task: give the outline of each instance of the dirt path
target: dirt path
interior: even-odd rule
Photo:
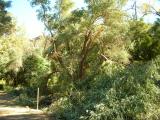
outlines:
[[[2,91],[0,91],[0,120],[52,120],[50,119],[45,115],[44,115],[42,111],[33,109],[31,109],[28,107],[24,107],[18,106],[14,104],[14,100],[12,96],[11,98],[11,96],[7,94]]]

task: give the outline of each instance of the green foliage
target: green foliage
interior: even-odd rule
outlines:
[[[17,32],[7,36],[1,36],[0,39],[0,77],[5,79],[6,80],[8,85],[9,81],[12,82],[14,81],[16,74],[21,66],[22,66],[23,57],[28,51],[29,53],[29,41],[21,34]],[[7,79],[9,78],[10,80]],[[11,76],[11,80],[10,78]]]
[[[55,70],[61,71],[60,75],[63,79],[73,81],[85,79],[90,75],[95,73],[100,69],[96,69],[107,59],[118,62],[127,64],[129,61],[129,55],[126,49],[125,50],[126,45],[125,40],[126,40],[125,35],[127,30],[124,18],[124,13],[121,9],[122,5],[121,2],[113,1],[107,2],[109,1],[97,1],[97,3],[93,4],[88,3],[87,9],[81,8],[83,9],[78,9],[74,10],[68,14],[70,9],[71,9],[72,3],[70,0],[64,0],[60,1],[57,1],[53,10],[49,1],[47,3],[42,1],[38,3],[32,0],[32,3],[38,7],[38,15],[43,22],[44,22],[46,27],[48,31],[51,35],[52,42],[46,53],[54,62],[56,66]]]
[[[4,87],[4,91],[8,93],[11,93],[9,92],[13,91],[13,87],[5,85]]]
[[[7,83],[11,81],[13,86],[21,86],[19,90],[14,90],[13,87],[7,86],[9,91],[12,91],[18,95],[17,99],[18,103],[25,105],[34,106],[36,96],[37,88],[40,87],[41,102],[45,105],[52,103],[48,108],[47,111],[53,115],[55,120],[138,120],[147,119],[151,120],[160,119],[160,57],[159,30],[159,18],[153,25],[147,24],[141,20],[128,21],[126,18],[126,12],[122,10],[128,0],[85,0],[86,6],[85,8],[77,9],[72,9],[73,3],[69,0],[56,0],[54,6],[52,6],[52,0],[31,0],[31,4],[37,9],[39,19],[43,22],[50,36],[43,36],[31,41],[26,41],[26,38],[17,32],[10,35],[3,35],[0,39],[0,76],[5,79]],[[127,49],[127,48],[130,43],[130,54]],[[132,56],[135,61],[130,61]]]
[[[5,34],[11,33],[12,32],[15,25],[14,25],[12,21],[12,17],[11,17],[6,9],[7,8],[11,6],[11,1],[0,0],[0,36],[4,35]]]
[[[31,55],[26,58],[25,59],[23,63],[23,67],[20,72],[23,78],[25,84],[23,85],[25,85],[32,88],[42,87],[42,86],[46,84],[43,84],[47,82],[46,81],[48,80],[44,79],[45,75],[49,73],[50,71],[50,65],[48,61],[46,59],[39,55],[33,55],[35,54]]]
[[[53,114],[57,120],[63,119],[72,120],[80,119],[85,120],[113,120],[113,119],[117,120],[122,119],[122,120],[131,119],[129,120],[136,119],[151,119],[149,120],[159,119],[160,115],[159,106],[160,97],[159,99],[160,89],[156,86],[154,81],[155,77],[152,76],[157,76],[157,72],[159,76],[159,66],[157,66],[158,57],[154,62],[148,62],[144,64],[136,63],[127,67],[123,67],[122,65],[117,65],[109,63],[105,63],[101,68],[102,72],[87,84],[82,84],[83,87],[77,87],[76,86],[77,90],[73,89],[71,93],[65,97],[61,98],[54,102],[48,110]],[[155,64],[158,69],[158,70],[155,70]],[[77,86],[81,86],[80,82]]]
[[[51,69],[52,73],[47,82],[47,85],[50,91],[55,98],[52,105],[48,108],[48,112],[52,113],[56,120],[66,119],[67,120],[76,120],[80,119],[87,120],[110,120],[114,119],[116,120],[123,119],[121,120],[131,119],[157,119],[159,114],[160,89],[156,82],[159,78],[159,67],[157,67],[157,59],[153,61],[132,63],[129,61],[132,55],[134,60],[142,60],[144,61],[153,59],[157,56],[158,48],[155,44],[156,38],[159,39],[155,35],[159,32],[157,28],[152,28],[152,26],[147,24],[142,21],[127,21],[125,16],[126,14],[122,8],[126,4],[127,0],[85,0],[86,7],[81,9],[77,9],[70,12],[72,4],[69,0],[64,0],[57,1],[54,7],[51,6],[51,1],[47,0],[37,1],[33,0],[31,4],[37,6],[39,19],[43,21],[47,30],[50,34],[51,43],[46,52],[45,56],[48,56],[51,62]],[[130,40],[134,47],[130,49],[131,55],[127,51],[126,47]],[[38,76],[37,80],[41,80]],[[38,81],[34,82],[38,84]],[[31,83],[33,80],[28,82]]]
[[[99,84],[102,82],[101,87],[104,86],[104,88],[101,88],[101,90],[103,97],[99,99],[100,101],[99,103],[95,104],[94,105],[94,109],[90,111],[89,110],[90,114],[89,119],[99,120],[104,119],[116,119],[114,120],[121,119],[123,120],[128,119],[152,119],[156,118],[159,113],[157,113],[159,110],[159,97],[160,91],[155,85],[153,81],[154,80],[150,78],[151,76],[150,68],[150,63],[146,63],[145,65],[143,64],[137,64],[129,66],[129,67],[122,70],[114,76],[110,79],[106,81],[106,85],[103,81],[108,78],[107,77],[103,80],[97,81],[95,82]],[[99,86],[97,86],[98,90]],[[157,112],[152,112],[155,111]]]
[[[152,62],[153,65],[151,71],[152,69],[151,73],[152,71],[152,76],[151,76],[157,86],[160,87],[160,56],[157,56]]]
[[[157,19],[153,25],[150,30],[150,33],[154,40],[151,47],[152,48],[152,52],[153,56],[155,56],[160,55],[160,42],[159,38],[160,28],[160,19]]]
[[[30,96],[27,95],[27,93],[21,93],[16,99],[16,103],[20,105],[27,106],[25,105],[32,107],[34,107],[36,104],[36,100],[37,99],[33,98],[33,95],[32,97]]]
[[[153,27],[150,27],[152,26],[145,23],[141,20],[139,21],[131,21],[130,23],[129,38],[131,41],[133,45],[133,48],[131,49],[131,53],[133,57],[133,59],[138,60],[150,60],[156,57],[160,52],[160,47],[158,46],[160,46],[158,37],[156,36],[159,34],[155,32],[158,32],[158,20]],[[154,34],[155,33],[157,34]]]
[[[65,119],[70,120],[68,119],[73,120],[77,120],[74,118],[77,118],[76,111],[73,111],[72,109],[72,105],[68,99],[69,98],[63,97],[65,98],[61,98],[55,102],[48,108],[48,112],[52,114],[52,115],[55,120],[59,120],[63,119],[61,120]]]

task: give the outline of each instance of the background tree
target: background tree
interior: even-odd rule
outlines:
[[[1,36],[0,39],[0,72],[0,77],[6,79],[7,81],[7,83],[11,83],[12,85],[16,85],[17,73],[22,65],[23,61],[23,57],[31,52],[31,45],[28,40],[21,32],[22,31],[18,31],[6,36]]]
[[[12,32],[14,27],[14,24],[12,20],[11,15],[9,15],[8,11],[6,9],[11,6],[11,1],[0,0],[0,35],[7,34]]]
[[[22,84],[26,87],[28,87],[35,91],[39,86],[40,90],[42,90],[41,95],[43,91],[43,93],[46,93],[47,89],[48,78],[47,80],[46,76],[50,73],[50,66],[49,61],[48,61],[39,54],[39,56],[36,52],[36,55],[33,54],[26,57],[23,62],[23,67],[22,65],[21,69],[18,74],[19,74],[18,78],[19,82],[18,84]]]

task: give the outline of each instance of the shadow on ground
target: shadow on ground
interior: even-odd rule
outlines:
[[[37,114],[39,115],[35,114],[23,114],[19,115],[11,115],[0,117],[0,120],[52,120],[50,119],[44,115],[41,115]]]
[[[46,115],[40,110],[37,110],[26,107],[16,105],[14,99],[14,97],[2,91],[0,91],[0,120],[52,120],[54,119],[50,118]]]

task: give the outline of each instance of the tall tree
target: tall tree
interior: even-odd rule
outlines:
[[[73,9],[71,13],[71,8],[73,4],[70,0],[56,0],[54,9],[50,9],[52,8],[49,0],[35,1],[30,2],[34,5],[39,6],[38,13],[39,18],[44,22],[47,28],[51,34],[53,41],[51,45],[48,50],[48,54],[56,63],[58,68],[62,70],[64,74],[66,74],[70,80],[74,80],[85,79],[87,75],[91,75],[92,72],[96,73],[98,69],[97,69],[104,61],[108,59],[121,61],[123,59],[124,51],[124,44],[126,27],[125,26],[124,12],[122,10],[122,6],[125,4],[126,0],[108,0],[110,1],[103,0],[101,1],[97,0],[89,1],[85,1],[88,7],[74,10]],[[112,50],[117,51],[114,55],[110,54]],[[123,54],[120,52],[123,51]]]
[[[0,0],[0,35],[7,34],[11,32],[12,32],[12,27],[13,29],[14,25],[12,21],[12,19],[7,10],[6,9],[11,6],[11,1]]]

